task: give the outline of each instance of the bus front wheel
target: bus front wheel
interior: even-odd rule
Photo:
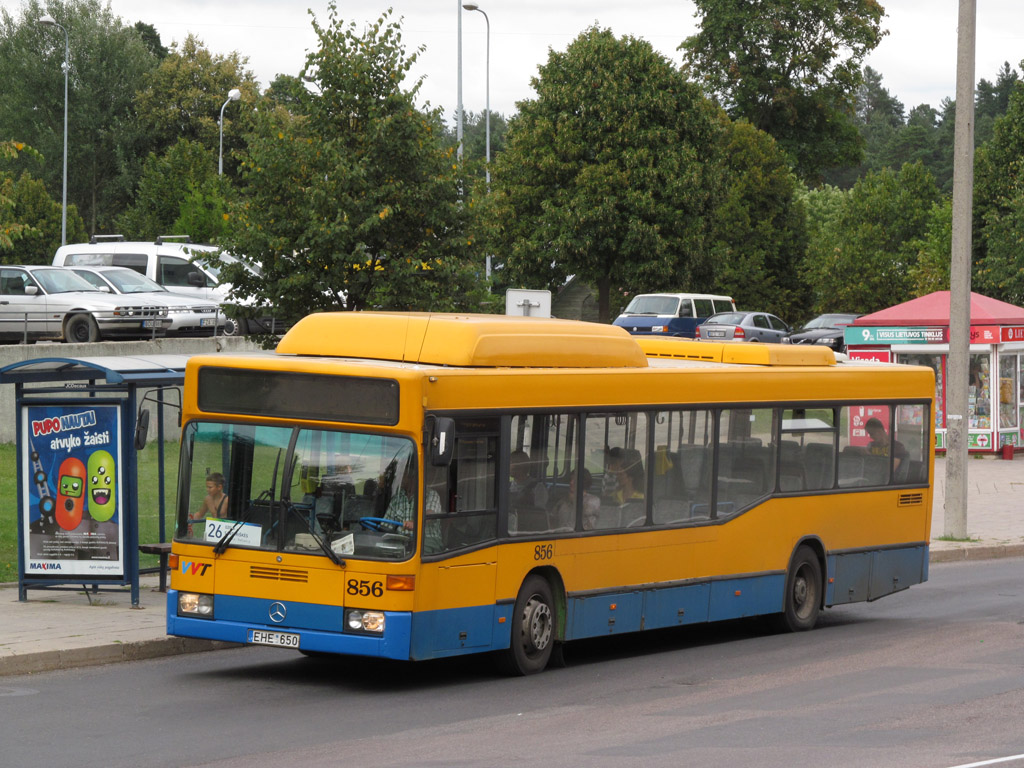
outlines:
[[[506,671],[515,675],[528,675],[543,671],[550,660],[555,643],[555,624],[554,601],[551,588],[547,580],[537,575],[531,575],[524,582],[516,599],[512,619],[510,648],[505,653],[503,660]]]
[[[784,612],[779,618],[780,629],[791,632],[808,630],[814,627],[819,616],[822,597],[822,573],[818,557],[812,549],[806,546],[801,546],[796,551],[787,576]]]

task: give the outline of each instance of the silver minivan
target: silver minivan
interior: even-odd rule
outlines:
[[[0,340],[23,341],[50,339],[72,342],[94,342],[106,338],[149,338],[163,336],[170,324],[167,306],[148,299],[139,300],[129,297],[101,292],[81,277],[65,269],[43,266],[0,266]]]

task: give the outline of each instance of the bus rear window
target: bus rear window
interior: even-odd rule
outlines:
[[[197,392],[199,408],[208,413],[244,414],[293,419],[307,419],[393,426],[399,421],[399,385],[393,380],[318,375],[290,372],[260,371],[205,367],[199,371]]]

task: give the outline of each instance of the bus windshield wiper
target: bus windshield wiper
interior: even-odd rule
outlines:
[[[304,522],[309,533],[324,553],[332,562],[341,567],[346,565],[345,561],[337,556],[328,543],[314,530],[314,526],[300,513],[290,501],[285,501],[289,512],[295,515]]]

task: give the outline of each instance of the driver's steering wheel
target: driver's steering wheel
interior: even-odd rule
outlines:
[[[384,530],[384,526],[389,526],[397,531],[402,531],[404,522],[392,519],[380,517],[361,517],[358,522],[366,529],[380,532]]]

